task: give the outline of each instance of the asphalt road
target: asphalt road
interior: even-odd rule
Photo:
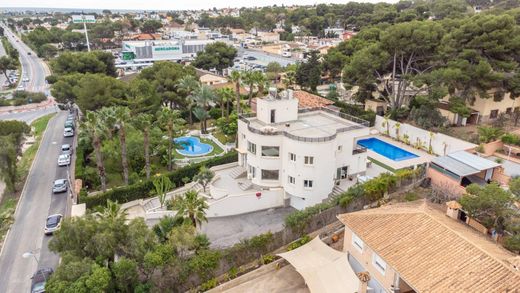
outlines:
[[[49,69],[43,60],[37,57],[35,53],[27,46],[15,35],[11,31],[7,26],[0,24],[4,29],[5,34],[10,42],[18,51],[20,55],[20,59],[22,67],[22,75],[29,78],[29,82],[24,82],[25,90],[33,92],[44,92],[48,94],[49,90],[45,79],[50,73]],[[33,110],[28,112],[10,113],[4,113],[0,114],[0,120],[18,120],[30,123],[38,118],[54,111],[53,107],[43,109]]]
[[[67,211],[67,207],[70,203],[69,193],[53,194],[51,190],[54,179],[67,178],[67,167],[57,167],[57,158],[60,152],[61,144],[67,143],[72,144],[74,138],[63,138],[63,126],[67,116],[67,112],[61,112],[50,120],[25,185],[15,215],[15,221],[6,240],[0,259],[0,293],[30,292],[30,278],[37,268],[37,264],[34,258],[23,258],[22,255],[26,252],[34,252],[39,261],[39,267],[54,267],[58,266],[59,256],[49,251],[47,245],[52,236],[44,236],[43,231],[47,215],[58,213],[65,215]]]

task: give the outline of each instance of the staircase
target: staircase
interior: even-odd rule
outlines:
[[[330,202],[335,200],[338,196],[345,192],[346,191],[339,186],[338,185],[334,185],[334,187],[332,191],[327,200]]]
[[[246,169],[245,168],[241,166],[237,166],[232,169],[229,175],[231,178],[236,179],[245,175],[246,171]]]
[[[158,198],[154,198],[152,199],[146,203],[143,207],[146,213],[147,212],[152,212],[160,208],[160,202]]]
[[[241,189],[245,191],[246,190],[250,189],[253,185],[254,184],[250,181],[244,181],[246,182],[241,182],[238,184],[240,188]]]

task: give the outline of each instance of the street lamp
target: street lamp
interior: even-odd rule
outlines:
[[[36,256],[33,252],[29,251],[30,252],[26,252],[22,254],[22,257],[25,258],[30,258],[32,256],[36,262],[37,263],[37,267],[39,266],[39,262]],[[40,271],[40,272],[42,275],[46,283],[46,277],[43,271]],[[37,269],[38,271],[38,268]]]

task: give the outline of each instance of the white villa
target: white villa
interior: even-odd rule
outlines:
[[[271,89],[268,96],[257,100],[257,114],[241,116],[238,123],[238,148],[239,156],[238,165],[244,169],[251,183],[261,189],[283,188],[284,200],[297,210],[320,203],[330,195],[339,181],[365,172],[367,165],[367,152],[355,146],[357,138],[369,135],[368,122],[327,108],[318,108],[298,109],[298,99],[294,98],[291,89],[278,94],[275,89]]]

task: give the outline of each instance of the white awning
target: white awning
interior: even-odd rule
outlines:
[[[359,291],[359,280],[349,263],[347,253],[338,251],[328,246],[320,240],[318,236],[308,243],[294,250],[277,255],[288,261],[304,279],[308,287],[311,292],[326,292],[335,293],[340,292],[351,293]]]

